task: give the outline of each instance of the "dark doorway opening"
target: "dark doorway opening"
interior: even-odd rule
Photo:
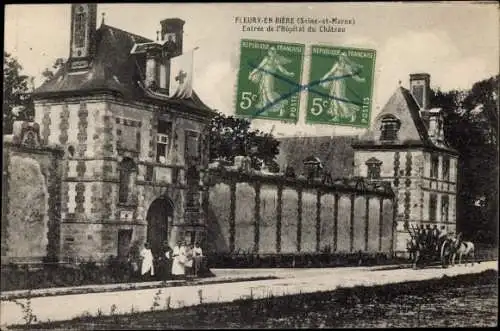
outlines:
[[[161,254],[163,243],[168,241],[169,235],[169,230],[168,228],[169,220],[173,215],[173,204],[171,200],[167,198],[157,198],[149,207],[147,215],[147,241],[150,243],[152,252],[155,257]]]

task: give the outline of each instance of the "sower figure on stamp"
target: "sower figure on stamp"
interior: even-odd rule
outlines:
[[[356,114],[360,107],[348,101],[346,92],[347,88],[347,83],[348,75],[358,82],[365,82],[365,78],[360,77],[358,72],[362,67],[362,66],[350,60],[345,53],[340,53],[338,62],[335,62],[329,72],[326,73],[322,78],[321,86],[329,91],[330,98],[330,103],[328,113],[332,116],[332,120],[336,122],[339,118],[350,118],[351,123],[356,120]],[[346,101],[337,100],[339,99],[345,100]]]
[[[290,77],[294,77],[294,73],[287,70],[282,66],[290,63],[292,61],[278,54],[275,47],[269,48],[267,56],[262,60],[258,67],[252,70],[249,75],[249,80],[255,83],[259,84],[259,101],[256,107],[261,108],[267,107],[274,104],[270,109],[273,112],[279,112],[280,116],[284,116],[285,108],[287,101],[283,100],[275,104],[274,103],[281,97],[275,90],[275,78],[273,74],[278,74],[278,72]]]

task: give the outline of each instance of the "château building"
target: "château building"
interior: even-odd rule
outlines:
[[[184,98],[169,97],[170,59],[183,53],[183,20],[176,18],[161,20],[161,35],[154,41],[103,23],[96,29],[97,4],[71,4],[71,37],[68,60],[52,79],[43,84],[33,92],[35,115],[41,145],[56,146],[63,151],[61,158],[60,189],[58,215],[52,215],[59,223],[54,234],[60,244],[52,253],[62,258],[77,256],[99,259],[112,255],[126,256],[135,241],[139,244],[149,240],[155,253],[165,241],[172,246],[176,240],[203,241],[205,234],[205,218],[201,204],[207,191],[203,183],[203,173],[208,163],[206,127],[215,112],[202,102],[195,92]]]
[[[430,108],[430,75],[424,73],[410,74],[410,90],[398,87],[378,116],[373,119],[371,129],[353,145],[354,153],[354,175],[366,177],[371,181],[386,181],[391,183],[396,195],[395,209],[395,252],[406,252],[406,240],[409,236],[405,223],[411,228],[419,225],[445,227],[448,232],[456,232],[457,175],[458,153],[447,144],[443,130],[443,114],[441,108]]]

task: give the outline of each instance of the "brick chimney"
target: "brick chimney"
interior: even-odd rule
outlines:
[[[183,51],[183,27],[186,22],[181,19],[177,18],[169,18],[161,21],[161,33],[162,41],[170,41],[167,45],[168,57],[174,57],[180,55]]]
[[[430,75],[426,73],[415,73],[410,75],[410,91],[419,106],[421,110],[425,110],[429,109],[430,101]]]
[[[443,118],[441,108],[431,108],[430,101],[431,90],[430,89],[430,75],[426,73],[415,73],[410,75],[410,91],[420,108],[420,115],[427,128],[429,137],[433,142],[439,144],[443,143],[444,138],[443,129]]]

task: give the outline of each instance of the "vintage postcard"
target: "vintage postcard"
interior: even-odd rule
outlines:
[[[498,323],[498,220],[499,8],[497,2],[301,3],[86,3],[6,5],[4,31],[0,328],[65,330],[259,328],[340,328],[495,327]]]

